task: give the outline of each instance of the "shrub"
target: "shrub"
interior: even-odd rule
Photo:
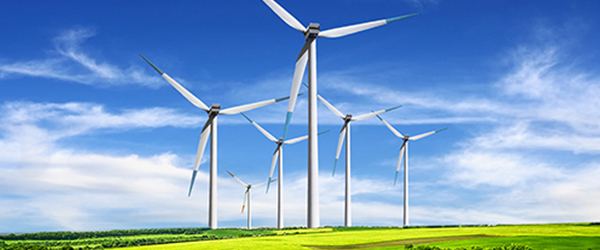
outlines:
[[[505,245],[501,247],[494,247],[490,249],[492,250],[533,250],[532,248],[526,245],[515,244],[513,243],[507,246]]]

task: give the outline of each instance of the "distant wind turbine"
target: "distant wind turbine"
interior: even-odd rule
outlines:
[[[332,176],[334,176],[336,167],[341,151],[341,149],[344,143],[344,138],[346,138],[345,167],[345,226],[349,228],[352,224],[351,207],[351,166],[350,135],[350,123],[353,121],[358,121],[366,119],[376,115],[384,113],[402,107],[401,105],[387,109],[377,111],[354,117],[350,114],[346,114],[345,116],[336,108],[320,95],[316,95],[319,99],[324,104],[337,116],[341,118],[344,122],[344,124],[340,132],[334,164],[333,169]]]
[[[408,213],[408,142],[417,140],[442,131],[448,129],[445,128],[421,134],[415,136],[403,135],[394,128],[391,125],[378,115],[376,116],[388,127],[390,131],[403,140],[403,144],[400,148],[400,155],[398,161],[397,168],[394,181],[394,186],[396,183],[398,174],[403,157],[404,159],[404,200],[403,215],[404,219],[403,222],[403,226],[408,226],[409,222]]]
[[[242,205],[242,208],[241,213],[243,214],[246,203],[248,208],[247,210],[247,229],[250,230],[251,228],[251,189],[254,188],[262,186],[268,183],[276,181],[278,179],[274,179],[267,182],[256,185],[247,184],[242,181],[230,172],[226,171],[242,185],[246,187],[246,189],[244,197],[244,201]]]
[[[316,39],[320,37],[333,38],[341,37],[387,24],[393,22],[417,15],[413,14],[392,18],[374,21],[321,31],[319,23],[310,23],[308,27],[304,27],[298,20],[273,0],[262,0],[267,6],[289,26],[303,33],[305,37],[305,43],[300,52],[296,61],[289,103],[284,127],[283,138],[285,140],[287,132],[294,109],[298,92],[305,72],[307,62],[309,62],[309,108],[308,113],[309,133],[308,166],[308,183],[307,226],[310,228],[320,227],[319,202],[318,177],[318,158],[317,119],[317,94]]]
[[[266,137],[273,142],[275,142],[277,146],[273,155],[270,172],[269,178],[267,184],[266,192],[268,192],[271,181],[275,167],[276,163],[278,163],[278,203],[277,202],[278,220],[277,224],[278,229],[283,229],[283,209],[282,205],[283,197],[283,144],[293,144],[307,139],[308,135],[283,141],[283,138],[276,139],[275,137],[263,128],[257,123],[251,119],[243,113],[240,113],[253,125]],[[321,134],[328,132],[329,130],[318,133]]]
[[[278,102],[288,99],[289,97],[274,99],[247,104],[225,109],[221,109],[220,104],[212,104],[210,108],[181,85],[161,70],[140,54],[140,56],[189,101],[195,106],[207,112],[208,118],[202,130],[195,162],[188,194],[190,196],[204,151],[210,134],[211,140],[210,169],[209,212],[209,228],[217,228],[217,116],[221,114],[231,115],[254,109]]]

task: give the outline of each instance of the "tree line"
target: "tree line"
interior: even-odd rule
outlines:
[[[201,234],[211,229],[207,228],[166,228],[164,229],[138,229],[118,230],[100,231],[78,232],[63,231],[55,232],[47,232],[31,233],[0,235],[0,240],[71,240],[95,238],[110,237],[132,236],[141,235],[171,234],[178,235],[184,234],[188,235]]]
[[[257,230],[220,229],[214,230],[206,234],[202,234],[211,229],[205,228],[180,228],[178,229],[151,229],[129,230],[118,230],[99,232],[105,234],[92,234],[96,232],[64,232],[42,233],[15,235],[5,235],[4,238],[10,238],[10,245],[0,239],[0,250],[98,250],[106,248],[111,248],[163,244],[209,240],[215,240],[240,237],[267,236],[276,235],[276,233],[259,229]],[[145,235],[151,235],[161,234],[166,236],[142,237]],[[140,237],[119,238],[122,236],[138,236]]]

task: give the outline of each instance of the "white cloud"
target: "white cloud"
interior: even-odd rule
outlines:
[[[512,114],[504,111],[500,120],[487,129],[478,129],[473,138],[457,142],[458,148],[452,151],[439,163],[446,168],[446,176],[437,184],[458,189],[464,196],[471,194],[477,198],[470,198],[470,206],[475,209],[432,207],[433,211],[447,208],[454,217],[447,221],[456,220],[460,222],[487,223],[528,223],[582,221],[594,221],[599,218],[592,210],[600,204],[594,197],[600,192],[600,187],[595,179],[600,178],[600,168],[593,158],[580,154],[597,155],[600,151],[598,144],[600,137],[598,122],[600,106],[597,100],[598,80],[593,74],[579,71],[575,65],[568,63],[566,52],[558,46],[524,47],[517,48],[510,56],[515,67],[494,86],[500,90],[496,105],[517,111]]]
[[[190,172],[186,162],[170,152],[144,157],[133,155],[120,156],[80,151],[55,145],[56,137],[51,136],[53,128],[44,126],[48,124],[73,124],[78,133],[61,133],[65,136],[75,136],[93,132],[98,129],[173,126],[196,126],[198,122],[157,122],[150,118],[136,123],[114,122],[90,127],[90,116],[110,117],[118,122],[138,113],[151,117],[154,109],[132,110],[116,114],[106,112],[101,106],[76,103],[60,104],[8,103],[3,107],[2,132],[0,143],[0,187],[3,191],[2,202],[12,206],[1,208],[0,220],[27,228],[37,228],[47,230],[85,230],[162,225],[205,226],[207,222],[207,174],[202,166],[192,197],[186,198]],[[464,152],[455,158],[447,157],[444,165],[453,167],[450,181],[433,184],[411,182],[412,197],[421,197],[437,189],[448,187],[462,189],[463,194],[435,204],[428,203],[411,206],[411,221],[415,224],[441,224],[536,222],[568,218],[564,220],[592,220],[596,212],[591,208],[599,204],[592,198],[598,194],[599,186],[593,181],[600,170],[595,164],[571,173],[543,163],[534,164],[535,160],[528,161],[517,155],[492,153],[478,152]],[[388,179],[353,177],[353,220],[355,225],[400,225],[402,220],[401,188],[390,186]],[[341,225],[343,221],[344,180],[341,172],[335,179],[325,172],[320,175],[321,225]],[[240,213],[244,188],[227,175],[219,175],[219,221],[222,226],[245,226],[245,215]],[[306,225],[306,172],[286,172],[285,195],[285,226]],[[258,226],[274,226],[276,219],[276,188],[266,196],[261,188],[253,191],[253,225]],[[489,200],[472,202],[473,208],[457,208],[452,204],[481,184],[503,188]],[[258,183],[265,180],[243,174],[238,176],[248,183]],[[18,229],[0,227],[0,231],[13,231]],[[481,167],[481,162],[494,164]],[[162,116],[163,109],[154,114]],[[550,206],[557,203],[559,207]]]
[[[99,129],[128,129],[132,128],[172,126],[183,127],[198,126],[200,120],[165,109],[130,110],[117,114],[108,113],[99,105],[80,103],[54,104],[17,103],[8,103],[3,106],[0,121],[0,182],[2,204],[13,204],[3,209],[0,220],[8,223],[1,223],[0,231],[19,231],[34,228],[46,230],[75,230],[106,229],[148,225],[165,222],[191,225],[201,202],[185,197],[189,175],[187,167],[181,168],[182,162],[175,154],[163,153],[146,157],[135,155],[108,155],[62,147],[55,142],[59,139],[93,133]],[[207,175],[203,171],[198,175],[197,192],[202,193]],[[106,119],[114,122],[97,122]]]
[[[567,167],[543,156],[560,153],[572,159],[580,154],[597,155],[600,129],[598,78],[593,72],[582,72],[573,64],[568,64],[564,51],[558,46],[522,46],[509,55],[513,68],[483,95],[454,95],[433,90],[413,93],[372,84],[357,84],[353,78],[342,75],[322,75],[325,88],[347,96],[338,99],[333,95],[330,101],[344,112],[366,113],[371,110],[403,104],[402,119],[391,116],[385,118],[395,124],[457,123],[475,131],[457,140],[456,149],[439,158],[420,159],[433,175],[444,173],[436,183],[411,182],[411,197],[424,197],[411,206],[411,221],[415,224],[505,223],[597,220],[600,167],[595,161],[578,160]],[[0,221],[24,220],[14,224],[49,229],[103,229],[140,226],[161,223],[206,226],[207,177],[203,164],[191,199],[186,197],[189,174],[188,162],[169,152],[148,156],[103,154],[62,147],[55,143],[59,139],[94,133],[119,132],[133,128],[200,127],[205,118],[192,117],[170,109],[150,108],[110,112],[102,105],[87,103],[30,103],[14,102],[3,105],[0,121],[0,186],[2,203],[14,208],[0,207]],[[106,63],[98,62],[82,51],[81,44],[94,33],[80,30],[65,33],[55,40],[57,58],[0,65],[0,74],[21,73],[85,83],[83,76],[113,84],[137,75]],[[401,190],[387,185],[391,179],[363,178],[353,177],[354,224],[397,225],[401,223]],[[237,182],[225,175],[219,177],[219,219],[222,225],[244,226],[245,216],[239,213],[244,190]],[[343,224],[343,178],[330,178],[327,172],[321,175],[321,225]],[[305,225],[306,203],[306,183],[305,172],[287,173],[285,204],[286,225]],[[265,195],[257,189],[253,196],[253,217],[257,226],[275,224],[275,191]],[[281,123],[285,115],[282,106],[266,108],[268,116],[250,116],[259,122]],[[273,83],[285,94],[289,92],[289,80],[279,82],[271,79],[257,86],[258,90],[271,90]],[[306,121],[306,95],[298,101],[294,123]],[[326,124],[342,124],[321,104],[320,121]],[[65,66],[73,63],[85,69],[85,75]],[[254,176],[240,175],[247,182],[262,182]],[[240,117],[222,120],[227,123],[246,122]],[[367,123],[380,123],[375,118]],[[0,227],[0,231],[16,230]],[[394,166],[398,155],[393,155]]]
[[[0,64],[0,78],[5,78],[14,75],[21,75],[37,77],[57,79],[67,81],[93,85],[111,85],[136,84],[151,87],[157,87],[165,83],[158,78],[146,75],[142,69],[135,66],[124,68],[105,62],[99,62],[83,50],[81,45],[88,39],[96,35],[94,31],[90,29],[79,28],[65,31],[53,39],[54,48],[45,59],[37,59],[25,61],[19,61],[11,63]]]
[[[133,110],[125,110],[118,114],[112,114],[106,111],[103,105],[88,103],[78,103],[74,102],[62,104],[49,103],[10,102],[5,104],[2,108],[4,115],[0,120],[3,130],[10,131],[7,136],[13,136],[21,140],[37,133],[43,133],[40,127],[35,126],[43,123],[46,125],[44,129],[52,131],[47,136],[53,140],[64,137],[78,135],[101,129],[120,129],[122,130],[136,128],[153,128],[166,126],[181,127],[197,127],[201,125],[203,119],[198,117],[193,117],[181,114],[171,109],[161,108],[152,108]]]

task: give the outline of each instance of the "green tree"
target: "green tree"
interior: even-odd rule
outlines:
[[[66,246],[62,246],[61,249],[62,250],[74,250],[74,248],[73,247],[69,245],[64,245]]]

